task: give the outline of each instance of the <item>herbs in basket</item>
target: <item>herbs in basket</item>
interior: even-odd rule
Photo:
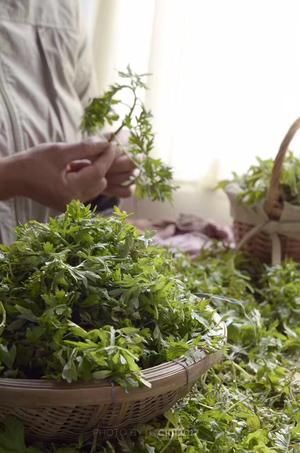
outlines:
[[[224,341],[214,317],[214,312],[208,308],[208,299],[195,297],[177,277],[172,257],[167,250],[152,245],[150,235],[143,236],[130,224],[126,222],[126,214],[116,208],[114,215],[108,218],[95,215],[88,207],[74,200],[67,208],[67,212],[45,224],[32,221],[17,228],[17,240],[10,247],[0,246],[0,378],[65,380],[69,383],[77,381],[99,381],[107,379],[127,389],[149,385],[143,374],[144,369],[185,356],[190,364],[197,359],[200,350],[210,352],[221,349]]]
[[[274,161],[273,159],[262,159],[256,156],[256,164],[250,166],[246,173],[240,175],[234,172],[231,180],[225,180],[220,182],[217,187],[224,188],[230,183],[235,183],[241,188],[237,198],[244,204],[248,206],[252,206],[266,199],[270,184]],[[296,206],[300,206],[300,159],[292,151],[288,151],[284,162],[283,163],[279,184],[279,202],[286,202]]]
[[[264,261],[279,264],[283,258],[292,258],[300,262],[300,159],[289,150],[289,145],[300,126],[300,117],[290,127],[281,144],[278,152],[274,160],[257,158],[257,164],[251,166],[246,174],[238,175],[234,173],[231,181],[223,181],[217,186],[224,189],[230,199],[231,212],[234,222],[234,232],[237,243],[237,247],[251,253]]]

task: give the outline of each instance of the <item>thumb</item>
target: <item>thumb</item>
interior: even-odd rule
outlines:
[[[72,144],[58,144],[58,151],[60,155],[60,159],[63,165],[66,165],[75,160],[80,160],[85,159],[96,158],[103,153],[107,152],[115,154],[116,150],[116,144],[99,141],[87,142],[80,142]]]

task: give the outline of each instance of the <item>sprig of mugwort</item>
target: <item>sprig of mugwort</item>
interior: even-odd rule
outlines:
[[[108,125],[117,128],[111,133],[110,141],[118,141],[118,134],[125,128],[129,133],[128,145],[124,146],[118,143],[122,150],[134,163],[136,167],[136,175],[129,183],[135,183],[136,187],[136,197],[141,198],[147,197],[155,201],[172,201],[172,193],[176,188],[172,180],[172,169],[161,161],[161,159],[150,157],[154,147],[154,135],[151,122],[152,118],[152,113],[145,106],[140,97],[140,91],[148,89],[143,79],[150,74],[135,74],[128,65],[127,71],[118,73],[123,82],[113,84],[109,88],[101,97],[93,98],[85,110],[81,125],[82,132],[90,135],[94,134],[103,129]],[[126,105],[127,109],[127,113],[122,116],[117,112],[117,108],[125,105],[120,98],[120,94],[127,91],[131,92],[132,98],[131,105]]]

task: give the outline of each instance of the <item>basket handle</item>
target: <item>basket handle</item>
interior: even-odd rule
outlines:
[[[270,185],[267,193],[266,200],[264,205],[264,209],[270,219],[278,219],[280,216],[279,202],[280,190],[280,177],[282,169],[284,159],[289,147],[289,145],[297,131],[300,129],[300,118],[298,118],[291,126],[285,136],[281,144],[273,165]]]

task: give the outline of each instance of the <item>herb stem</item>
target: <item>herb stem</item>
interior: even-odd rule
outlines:
[[[2,313],[2,319],[0,325],[0,335],[2,330],[5,327],[6,323],[6,311],[2,302],[0,300],[0,313]]]
[[[250,399],[249,398],[248,396],[243,399],[238,401],[237,401],[230,406],[226,411],[228,413],[232,411],[232,409],[233,409],[240,404],[242,404],[246,401]]]
[[[137,99],[136,90],[132,87],[129,85],[124,85],[120,87],[121,88],[119,89],[126,88],[130,89],[133,95],[133,102],[131,108],[129,105],[130,109],[128,115],[130,117],[131,117],[135,109],[137,103]],[[113,141],[115,138],[121,131],[124,127],[126,123],[125,124],[125,120],[124,119],[121,123],[121,125],[112,133],[110,137],[109,142]]]
[[[242,373],[248,378],[252,380],[253,378],[253,376],[251,375],[239,365],[235,362],[233,361],[231,362],[233,366],[233,367],[237,369]]]
[[[174,432],[171,432],[171,434],[170,438],[165,446],[161,449],[159,453],[164,453],[171,444],[173,441],[174,436]]]

